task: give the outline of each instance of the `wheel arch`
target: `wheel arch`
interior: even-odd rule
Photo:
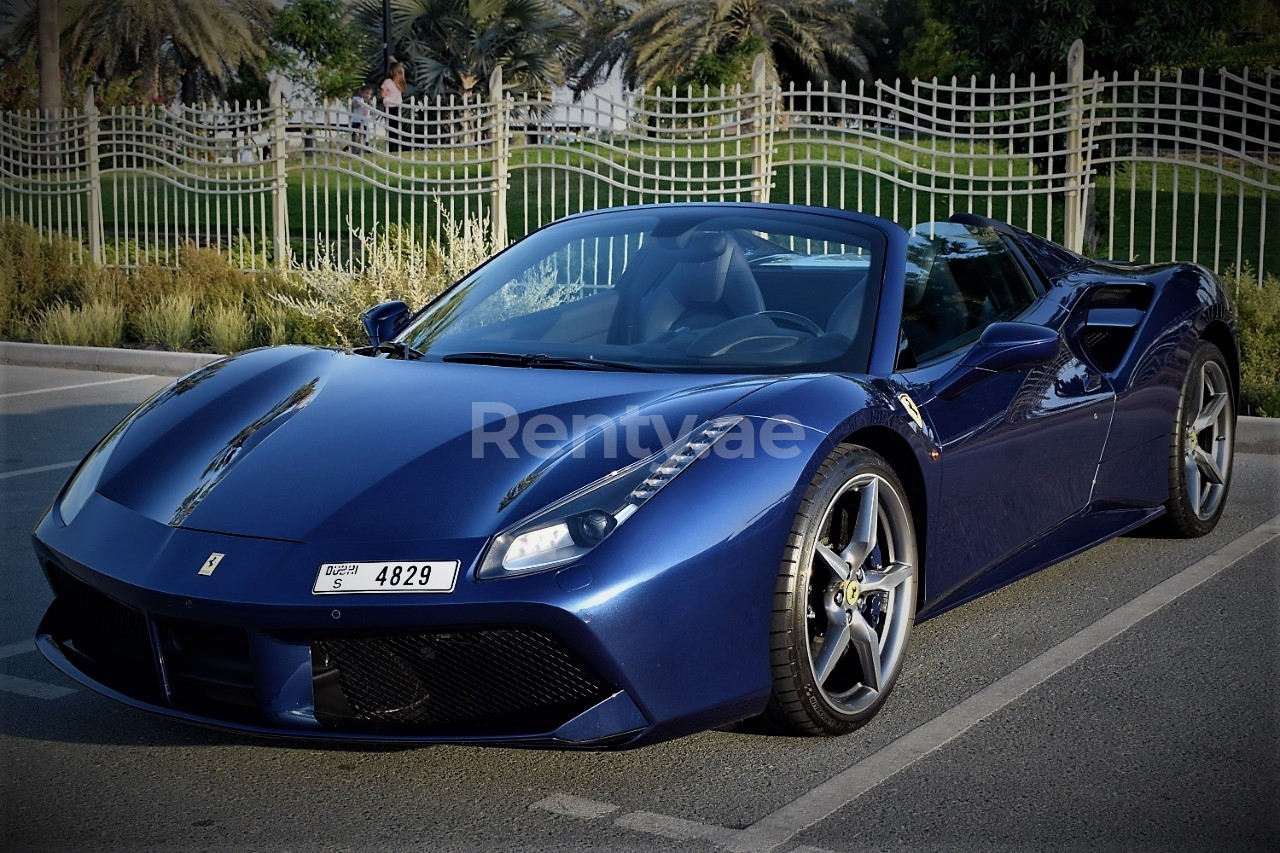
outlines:
[[[1232,391],[1235,404],[1238,409],[1240,402],[1240,363],[1239,354],[1234,335],[1226,323],[1220,320],[1216,320],[1209,323],[1201,334],[1200,339],[1213,344],[1221,351],[1227,362]]]
[[[916,532],[919,568],[920,592],[917,596],[916,609],[926,597],[928,545],[928,516],[927,493],[923,472],[914,450],[905,438],[893,429],[882,426],[866,426],[855,430],[841,440],[841,444],[860,445],[877,453],[884,458],[900,479],[906,492]]]

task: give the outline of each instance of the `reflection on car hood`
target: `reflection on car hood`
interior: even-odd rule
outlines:
[[[705,376],[514,368],[374,359],[326,349],[287,347],[257,351],[216,363],[177,382],[135,412],[104,470],[98,493],[163,523],[216,532],[300,541],[439,539],[484,536],[628,462],[625,429],[598,428],[623,418],[634,427],[634,443],[656,452],[665,437],[694,426],[770,380],[727,378],[720,382]],[[478,439],[472,426],[486,423],[481,436],[496,437],[510,414],[518,428],[507,447]],[[521,437],[536,427],[541,453],[529,453]],[[608,458],[611,430],[621,457]]]

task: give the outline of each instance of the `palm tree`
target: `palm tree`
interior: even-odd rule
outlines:
[[[677,80],[702,56],[731,56],[754,43],[761,45],[772,64],[773,73],[784,80],[808,80],[822,82],[865,75],[869,68],[870,32],[880,25],[867,4],[858,0],[623,0],[622,5],[629,13],[614,32],[627,44],[622,66],[629,84]],[[604,44],[605,49],[616,49],[616,44]]]
[[[391,0],[393,53],[406,65],[410,84],[422,94],[433,96],[445,94],[484,94],[490,74],[500,64],[503,68],[505,88],[528,91],[540,91],[563,81],[562,55],[576,32],[567,17],[545,0]],[[356,16],[379,43],[381,28],[381,0],[364,0],[356,7]],[[370,65],[380,66],[380,57]]]
[[[185,101],[219,90],[242,63],[257,63],[264,59],[275,13],[271,0],[58,0],[58,26],[65,57],[74,62],[95,62],[106,79],[123,79],[138,73],[140,93],[147,100],[163,99],[175,93],[179,76]],[[36,17],[34,11],[19,19],[8,41],[12,44],[36,44]]]
[[[39,0],[37,5],[39,74],[40,88],[40,106],[46,110],[55,111],[61,109],[61,83],[59,73],[60,51],[60,36],[57,24],[58,0]]]

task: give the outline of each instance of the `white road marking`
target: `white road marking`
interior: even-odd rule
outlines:
[[[70,468],[79,464],[79,460],[76,461],[64,462],[0,473],[0,480],[21,476],[46,472]]]
[[[719,847],[728,847],[738,834],[738,830],[713,824],[644,811],[623,813],[612,822],[616,827],[675,840],[707,840]],[[619,805],[579,797],[562,793],[554,793],[528,807],[584,820],[598,820],[619,811]],[[804,845],[795,848],[789,853],[834,853],[824,848]]]
[[[642,811],[626,813],[614,821],[614,826],[676,840],[690,840],[699,839],[711,841],[720,846],[724,846],[733,840],[738,831],[723,827],[665,815]]]
[[[1125,604],[928,722],[899,738],[739,832],[728,848],[736,853],[763,853],[781,846],[863,794],[943,746],[1111,640],[1280,535],[1280,515],[1276,516]]]
[[[39,394],[66,391],[97,386],[129,382],[145,379],[160,378],[153,375],[137,375],[127,377],[68,385],[14,392],[0,394],[0,399],[4,399]]]
[[[845,806],[860,795],[927,756],[1191,590],[1209,580],[1280,535],[1279,514],[1192,565],[1148,590],[927,723],[900,737],[806,793],[742,830],[644,811],[626,812],[612,821],[615,826],[675,840],[705,840],[734,853],[766,853],[784,846],[801,832]],[[556,793],[529,806],[579,819],[600,819],[620,809],[617,805]],[[832,853],[822,848],[802,845],[789,853]]]
[[[555,793],[531,805],[530,809],[538,809],[575,818],[586,819],[597,819],[617,811],[620,806],[561,793]]]
[[[0,646],[0,660],[20,655],[37,650],[33,639],[28,639],[21,641],[15,642]]]
[[[0,692],[6,692],[44,700],[51,700],[61,698],[73,694],[76,690],[69,688],[18,677],[0,674]]]

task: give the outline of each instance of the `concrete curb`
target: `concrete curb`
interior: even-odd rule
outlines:
[[[1248,416],[1238,417],[1235,449],[1237,453],[1248,453],[1280,455],[1280,418],[1268,418]]]
[[[0,364],[4,364],[123,373],[149,374],[167,376],[182,376],[222,357],[216,354],[177,352],[57,345],[0,341]]]
[[[133,373],[169,376],[181,376],[224,356],[213,354],[54,345],[0,341],[0,364],[5,364],[124,373]],[[1236,452],[1280,455],[1280,418],[1242,417],[1237,421]]]

